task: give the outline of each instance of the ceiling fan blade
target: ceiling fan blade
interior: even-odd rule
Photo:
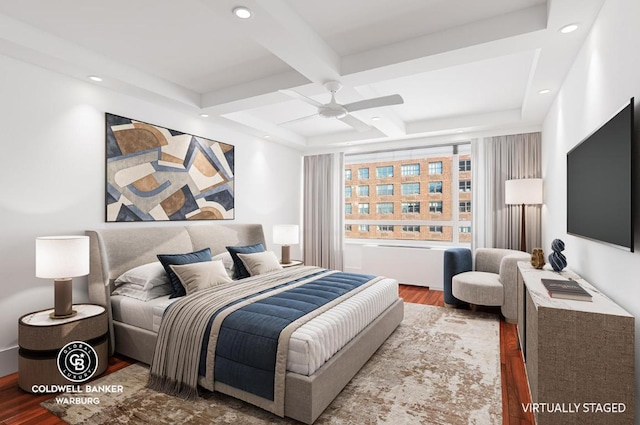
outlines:
[[[322,106],[323,104],[313,99],[303,95],[293,90],[289,89],[283,89],[278,91],[282,93],[293,98],[295,98],[303,101],[316,107]]]
[[[392,105],[403,104],[404,102],[403,98],[398,94],[368,99],[347,104],[343,105],[345,109],[349,112]]]
[[[364,132],[370,130],[371,128],[369,125],[359,119],[355,117],[350,115],[346,115],[345,117],[339,118],[339,120],[349,125],[359,132]]]
[[[312,115],[305,116],[291,120],[279,123],[278,125],[290,124],[291,123],[306,121],[307,120],[315,117],[319,115],[316,114],[312,114]]]

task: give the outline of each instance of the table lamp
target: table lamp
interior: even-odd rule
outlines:
[[[291,263],[290,254],[290,245],[299,243],[299,225],[275,225],[273,228],[273,239],[274,243],[282,245],[281,250],[281,264],[287,264]]]
[[[505,204],[521,205],[521,227],[520,250],[526,253],[526,242],[525,205],[539,205],[543,203],[543,180],[538,178],[532,178],[528,179],[521,179],[507,180],[505,183]]]
[[[49,315],[54,319],[62,319],[72,317],[77,313],[72,308],[72,277],[89,275],[89,236],[55,236],[51,237],[36,237],[36,277],[54,279],[54,312]]]

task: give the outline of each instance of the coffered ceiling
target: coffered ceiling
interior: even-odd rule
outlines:
[[[0,0],[0,52],[80,79],[93,75],[103,78],[102,85],[135,96],[172,105],[194,115],[207,114],[206,119],[303,150],[431,136],[539,126],[593,22],[604,0],[269,0],[54,0]],[[337,103],[343,104],[400,93],[405,103],[351,112],[351,116],[365,124],[359,131],[339,119],[319,117],[315,106],[285,93],[291,89],[324,105],[332,97],[322,84],[336,80],[344,86],[336,94]],[[231,11],[241,4],[254,13],[250,19],[240,20]],[[578,24],[577,30],[566,35],[559,31],[565,24]]]

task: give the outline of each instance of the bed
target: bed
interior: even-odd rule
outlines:
[[[175,301],[160,297],[144,306],[119,296],[112,296],[114,279],[131,268],[155,261],[157,253],[183,253],[209,248],[213,255],[226,251],[226,246],[242,246],[265,242],[262,226],[257,224],[196,224],[198,225],[157,227],[158,226],[112,228],[87,231],[91,246],[91,268],[89,278],[89,301],[106,307],[110,318],[110,353],[116,352],[148,364],[152,362],[158,336],[158,330],[164,310]],[[313,423],[322,412],[402,321],[403,315],[403,303],[397,296],[397,282],[390,279],[383,279],[363,292],[379,292],[368,297],[389,297],[390,291],[395,291],[395,297],[377,309],[382,310],[342,346],[334,349],[327,361],[304,352],[306,346],[307,351],[326,351],[325,347],[310,348],[314,341],[340,339],[318,329],[317,323],[308,328],[301,327],[292,334],[284,388],[284,415],[305,423]],[[326,316],[330,322],[333,308],[317,317]],[[379,304],[383,301],[364,301],[365,304]],[[228,392],[216,385],[216,391]]]

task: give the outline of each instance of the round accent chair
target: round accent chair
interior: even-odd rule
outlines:
[[[471,251],[465,248],[453,248],[445,251],[444,262],[445,271],[444,276],[445,303],[449,308],[464,302],[469,303],[473,310],[475,305],[492,306],[501,306],[501,311],[507,322],[517,323],[517,261],[530,261],[530,254],[516,250],[489,248],[480,248],[475,251],[474,270],[471,266]]]

